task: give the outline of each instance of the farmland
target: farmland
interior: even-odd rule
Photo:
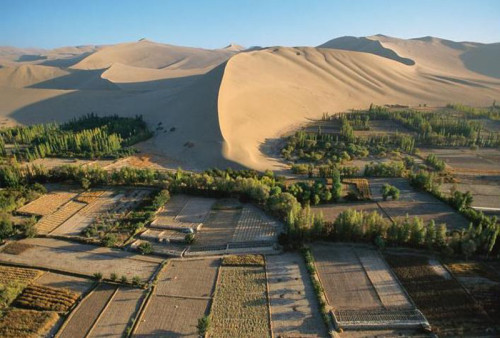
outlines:
[[[12,255],[0,252],[0,261],[29,265],[66,271],[89,276],[93,276],[94,273],[114,272],[120,276],[125,275],[130,279],[134,276],[138,276],[143,280],[148,280],[156,269],[161,260],[155,258],[136,255],[119,250],[105,248],[48,238],[35,238],[22,240],[21,243],[26,243],[34,246],[18,255]]]
[[[172,260],[167,264],[160,274],[153,294],[149,300],[139,320],[133,336],[145,337],[153,334],[164,335],[178,335],[196,336],[197,332],[196,326],[199,319],[208,313],[209,304],[211,300],[220,263],[219,259],[204,259]]]
[[[4,284],[13,281],[21,283],[29,283],[36,279],[44,273],[39,270],[25,268],[15,267],[0,265],[0,284]]]
[[[21,337],[33,337],[44,336],[57,321],[60,317],[54,312],[47,312],[28,310],[10,309],[0,319],[0,337],[10,337],[14,338]]]
[[[66,312],[76,302],[79,297],[79,295],[70,291],[32,284],[27,286],[14,302],[14,306],[22,308],[33,309],[43,311],[47,311]]]
[[[17,211],[24,214],[29,214],[43,216],[53,213],[62,206],[67,203],[78,194],[71,192],[59,191],[55,191],[44,195],[18,209]]]
[[[333,308],[333,312],[339,327],[346,329],[357,329],[378,327],[383,328],[417,328],[426,325],[426,320],[413,305],[381,256],[374,250],[366,247],[338,244],[334,245],[315,245],[312,249],[315,258],[317,271],[328,302]]]
[[[73,338],[84,337],[89,333],[100,314],[104,309],[109,301],[116,291],[116,287],[105,284],[101,284],[95,288],[79,305],[71,314],[62,327],[57,335],[61,338],[69,337]]]
[[[212,324],[210,334],[217,337],[233,337],[237,336],[243,332],[249,336],[256,336],[263,337],[270,336],[269,310],[267,304],[266,276],[264,267],[252,266],[222,266],[215,294],[211,312]]]
[[[419,308],[424,314],[437,334],[458,335],[468,334],[466,335],[484,334],[486,330],[491,324],[483,309],[468,295],[457,281],[446,273],[438,273],[439,262],[437,268],[432,266],[429,257],[398,253],[399,254],[387,254],[386,258],[399,279]]]
[[[51,272],[45,272],[42,276],[36,279],[36,283],[37,285],[68,290],[81,296],[81,295],[86,293],[92,288],[94,281],[84,278],[63,274],[59,274]]]
[[[285,336],[308,337],[321,337],[326,336],[326,328],[323,322],[316,297],[302,257],[296,253],[286,253],[279,255],[271,255],[266,258],[270,301],[273,332],[275,337]]]
[[[421,149],[421,154],[424,158],[430,153],[434,154],[445,162],[453,171],[458,173],[479,174],[487,175],[492,174],[496,175],[500,173],[500,150],[487,148],[483,149],[472,150],[468,148],[454,148],[452,149]]]

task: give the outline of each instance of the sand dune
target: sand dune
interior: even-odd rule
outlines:
[[[331,40],[320,48],[304,47],[299,48],[279,47],[242,50],[241,46],[232,44],[223,49],[209,50],[159,44],[145,40],[137,42],[101,47],[94,46],[43,52],[48,58],[44,61],[14,61],[0,69],[0,117],[23,124],[67,120],[75,116],[92,112],[99,114],[142,115],[155,132],[155,137],[138,146],[144,151],[166,160],[169,166],[199,169],[217,166],[243,166],[261,170],[282,168],[283,163],[267,154],[277,137],[312,118],[319,118],[325,112],[334,113],[352,108],[363,108],[372,104],[443,105],[452,101],[474,105],[488,105],[495,100],[500,100],[500,82],[497,64],[499,44],[486,45],[468,42],[456,42],[429,37],[405,40],[378,35],[364,38],[349,37]],[[56,67],[43,66],[51,60]]]
[[[72,67],[76,69],[100,69],[107,68],[116,63],[137,67],[161,69],[161,68],[178,69],[194,69],[205,68],[209,66],[213,67],[223,62],[236,52],[222,49],[216,50],[208,50],[196,48],[174,46],[157,43],[144,39],[137,42],[127,43],[110,46],[102,49],[92,54],[77,64]]]

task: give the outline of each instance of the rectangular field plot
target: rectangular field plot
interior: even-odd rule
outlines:
[[[372,120],[368,122],[370,129],[365,131],[366,130],[355,130],[354,133],[355,136],[363,137],[379,135],[396,134],[396,133],[405,134],[413,134],[415,133],[406,128],[402,125],[394,121],[388,120]]]
[[[220,259],[216,258],[209,259],[172,260],[171,260],[159,275],[155,292],[156,295],[171,296],[197,297],[211,297],[213,292],[218,268],[220,265]]]
[[[5,284],[12,281],[21,283],[25,283],[27,284],[35,280],[43,275],[43,271],[32,269],[25,268],[15,267],[0,265],[0,284]]]
[[[197,336],[197,326],[198,319],[207,314],[214,290],[218,269],[220,265],[220,259],[212,258],[208,259],[178,260],[171,260],[160,274],[153,294],[143,312],[133,336],[145,337],[154,335],[161,336]]]
[[[87,205],[79,202],[70,201],[69,202],[57,210],[53,213],[43,216],[35,225],[38,233],[45,234],[49,233],[53,231]]]
[[[469,221],[459,214],[449,206],[441,202],[437,203],[403,202],[405,201],[386,201],[379,204],[385,212],[394,220],[404,218],[407,214],[410,218],[415,216],[422,218],[425,223],[429,222],[430,220],[434,220],[436,224],[445,223],[447,224],[448,229],[463,229],[467,228]]]
[[[89,333],[100,314],[106,306],[116,290],[116,286],[112,286],[107,284],[101,284],[88,295],[71,314],[66,320],[59,332],[57,337],[64,338],[84,338]]]
[[[99,272],[107,275],[114,272],[120,276],[125,275],[130,279],[135,276],[140,277],[142,281],[147,281],[158,267],[161,260],[157,258],[132,254],[121,250],[112,249],[48,238],[35,238],[19,241],[33,246],[17,255],[7,254],[0,251],[0,261],[10,262],[47,268],[91,276],[95,273]]]
[[[367,247],[338,244],[336,245],[314,245],[313,251],[319,276],[329,303],[333,308],[332,312],[337,323],[342,329],[393,328],[411,328],[420,327],[427,324],[425,317],[416,309],[392,273],[389,267],[377,251]]]
[[[152,296],[148,303],[140,322],[133,335],[135,337],[198,337],[197,323],[199,318],[203,317],[208,312],[208,301],[203,299],[185,298],[166,297],[160,296]]]
[[[494,212],[492,211],[500,212],[500,182],[482,181],[477,182],[465,183],[448,183],[440,185],[440,192],[450,196],[453,190],[464,192],[470,191],[473,197],[472,207],[487,212]]]
[[[457,335],[464,335],[473,336],[480,333],[484,334],[486,329],[492,324],[485,314],[483,309],[467,294],[457,280],[449,276],[444,268],[436,261],[432,266],[428,257],[399,253],[385,255],[387,260],[401,282],[419,308],[428,319],[436,334]]]
[[[10,309],[0,318],[0,337],[10,337],[14,338],[23,337],[43,337],[47,336],[48,332],[57,322],[59,318],[57,312]]]
[[[266,277],[264,267],[230,266],[223,266],[221,270],[211,311],[212,323],[211,335],[215,337],[236,337],[242,334],[251,337],[271,337],[269,318],[269,310],[267,304]]]
[[[31,202],[18,209],[17,212],[25,214],[30,214],[43,216],[48,215],[54,212],[75,197],[78,194],[71,192],[55,191],[46,194]]]
[[[131,323],[132,319],[137,313],[145,295],[145,290],[125,287],[120,287],[112,298],[104,311],[92,329],[88,337],[123,337],[126,333],[127,328]]]
[[[435,154],[438,158],[446,162],[447,165],[451,167],[454,171],[462,173],[469,173],[496,174],[500,173],[500,150],[489,148],[485,148],[474,150],[467,148],[455,148],[451,149],[421,149],[421,155],[424,157],[431,153]]]
[[[271,317],[274,337],[323,337],[327,335],[326,329],[319,310],[319,306],[307,271],[302,257],[298,254],[294,253],[287,253],[280,255],[271,255],[266,257],[269,290],[269,294],[271,309]]]
[[[425,192],[417,191],[411,187],[407,179],[403,178],[370,178],[369,182],[373,200],[378,202],[383,201],[381,190],[384,184],[388,184],[394,186],[400,190],[400,194],[399,201],[417,202],[426,203],[443,203],[431,195]]]
[[[275,240],[279,230],[279,226],[277,222],[273,220],[262,211],[251,205],[245,205],[242,210],[231,242],[241,242],[264,241],[273,241]]]
[[[240,209],[233,210],[215,210],[211,211],[207,219],[197,235],[197,239],[193,247],[203,247],[224,246],[232,240],[241,213]]]
[[[197,229],[201,223],[203,223],[207,217],[216,199],[195,197],[184,195],[174,195],[168,203],[156,214],[156,218],[151,225],[158,228],[171,229],[190,228]]]

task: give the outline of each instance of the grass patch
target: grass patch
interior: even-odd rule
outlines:
[[[59,317],[56,312],[46,312],[27,310],[22,310],[12,309],[5,314],[0,320],[0,337],[40,337],[56,323]]]

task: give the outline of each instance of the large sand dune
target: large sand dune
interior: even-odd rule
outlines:
[[[319,48],[305,47],[275,47],[242,51],[242,47],[232,44],[223,49],[209,50],[160,44],[145,40],[113,46],[66,48],[55,51],[42,51],[47,59],[18,61],[23,54],[18,51],[16,60],[11,50],[3,52],[0,47],[0,56],[9,54],[9,60],[0,71],[0,116],[8,121],[26,124],[50,121],[63,121],[85,113],[132,115],[142,114],[153,130],[160,126],[153,138],[139,146],[143,150],[165,159],[171,165],[193,169],[217,166],[243,166],[258,169],[279,169],[282,165],[278,159],[268,156],[268,151],[281,134],[310,119],[352,108],[362,108],[372,104],[443,105],[452,101],[474,105],[487,105],[500,98],[500,83],[498,69],[499,44],[461,43],[429,37],[405,40],[378,35],[364,38],[345,37],[327,42]]]

